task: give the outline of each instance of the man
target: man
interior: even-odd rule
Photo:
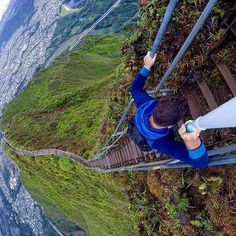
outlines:
[[[175,140],[176,129],[176,125],[185,115],[188,108],[186,99],[182,96],[175,96],[169,95],[163,97],[157,101],[146,93],[143,88],[146,80],[156,59],[156,55],[153,59],[148,52],[144,59],[144,65],[141,71],[137,74],[132,83],[131,88],[131,93],[138,109],[135,116],[135,124],[139,131],[146,139],[151,148],[158,151],[163,154],[180,160],[193,166],[200,168],[208,166],[208,157],[204,143],[199,137],[201,131],[196,131],[192,133],[187,132],[184,125],[182,125],[178,132],[183,140],[184,144]]]

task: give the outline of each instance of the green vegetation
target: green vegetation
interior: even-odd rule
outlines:
[[[179,227],[180,223],[178,218],[178,214],[187,212],[189,205],[189,199],[185,197],[181,198],[175,199],[175,201],[172,201],[170,200],[166,202],[165,206],[167,210],[168,215],[174,220],[176,220],[176,226]]]
[[[35,199],[42,206],[46,216],[51,220],[53,224],[57,225],[60,229],[65,235],[69,235],[70,232],[74,232],[76,228],[79,228],[78,222],[74,221],[73,221],[69,218],[70,214],[66,215],[63,206],[61,207],[57,206],[55,201],[48,196],[47,197],[47,192],[44,192],[43,186],[45,185],[41,184],[46,182],[42,181],[38,182],[39,178],[39,176],[35,177],[35,179],[33,178],[33,174],[30,175],[27,170],[24,170],[26,164],[22,164],[20,160],[13,154],[12,155],[8,155],[13,158],[20,167],[21,165],[23,169],[23,173],[21,176],[21,180],[23,184],[27,189],[30,193],[34,200]],[[32,166],[30,163],[29,169],[32,169],[31,173],[32,172],[33,172]],[[27,158],[29,162],[33,162]]]
[[[128,194],[130,201],[130,209],[134,224],[135,229],[142,235],[217,235],[234,235],[235,229],[234,217],[235,219],[234,207],[230,202],[234,197],[234,192],[236,188],[236,180],[235,173],[236,167],[232,166],[218,167],[203,170],[186,169],[184,170],[162,170],[145,173],[134,173],[128,176],[129,179]],[[199,188],[205,182],[207,186],[204,195]],[[213,183],[218,186],[216,192],[212,187]]]
[[[206,219],[206,215],[205,211],[202,211],[201,213],[200,211],[196,217],[196,220],[192,220],[191,223],[191,224],[199,229],[199,228],[201,229],[202,228],[207,234],[208,232],[208,234],[213,232],[213,225],[209,222],[210,221]]]
[[[106,122],[106,118],[109,111],[109,104],[110,96],[109,92],[115,78],[111,76],[114,73],[116,66],[120,64],[121,56],[120,50],[124,37],[122,36],[106,36],[96,35],[87,38],[78,50],[69,55],[65,55],[58,58],[55,62],[53,66],[40,73],[31,81],[26,90],[11,103],[6,109],[3,118],[3,124],[5,132],[12,142],[30,149],[37,149],[49,147],[54,147],[86,155],[90,154],[99,147],[102,141],[99,137],[102,135],[104,122]]]
[[[128,23],[136,22],[137,18],[138,2],[137,0],[123,0],[120,5],[120,6],[115,9],[111,14],[100,23],[99,24],[96,29],[98,30],[102,30],[106,32],[111,30],[116,33],[118,33],[122,31]]]
[[[103,14],[117,1],[115,0],[82,0],[77,3],[77,8],[64,8],[68,5],[63,5],[61,9],[61,14],[64,16],[59,19],[57,23],[57,27],[53,37],[54,39],[51,44],[48,50],[48,57],[50,57],[60,44],[64,42],[72,36],[81,32],[88,28]],[[121,5],[117,8],[106,18],[97,26],[97,30],[111,33],[112,32],[119,33],[124,32],[124,28],[129,21],[136,21],[133,18],[136,14],[138,10],[137,0],[122,0]]]
[[[107,119],[109,100],[109,91],[114,81],[112,75],[122,59],[120,51],[124,37],[111,35],[104,36],[98,35],[86,38],[78,50],[69,55],[63,55],[56,60],[53,66],[38,74],[29,84],[25,90],[5,110],[2,126],[8,137],[15,144],[28,149],[36,149],[46,147],[55,147],[76,152],[88,154],[98,147],[102,141],[99,137],[103,128],[103,121]],[[100,236],[111,235],[134,235],[128,211],[128,200],[120,183],[110,175],[98,174],[77,164],[76,165],[65,159],[53,157],[34,159],[28,157],[12,156],[22,171],[22,180],[27,189],[31,192],[33,197],[43,205],[46,213],[62,230],[72,233],[75,228],[74,223],[79,225],[91,235]],[[63,212],[74,224],[65,219]]]
[[[87,231],[91,235],[100,236],[121,235],[119,236],[127,235],[131,236],[135,234],[133,230],[128,211],[128,201],[123,193],[123,187],[115,180],[112,175],[97,174],[93,171],[86,169],[79,164],[75,164],[63,158],[49,157],[32,159],[28,157],[19,156],[15,156],[14,159],[22,171],[22,179],[25,186],[32,194],[33,197],[43,205],[46,215],[51,218],[56,225],[58,225],[61,230],[69,235],[77,229],[71,222],[65,221],[62,215],[62,210],[71,221],[77,224]]]

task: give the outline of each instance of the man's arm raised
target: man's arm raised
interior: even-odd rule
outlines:
[[[153,59],[150,55],[150,52],[148,52],[148,53],[144,58],[144,65],[140,72],[138,73],[132,82],[130,90],[132,96],[137,106],[138,107],[139,107],[143,104],[151,100],[153,100],[153,98],[147,94],[147,93],[144,89],[144,85],[146,80],[148,77],[151,70],[151,68],[155,62],[156,58],[156,54],[154,58]]]

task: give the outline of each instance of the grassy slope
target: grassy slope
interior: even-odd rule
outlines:
[[[4,129],[8,137],[14,142],[30,149],[50,147],[54,147],[81,153],[85,151],[88,153],[99,145],[100,141],[97,137],[101,131],[102,127],[102,121],[106,116],[108,111],[109,89],[112,83],[113,78],[111,76],[115,68],[120,62],[121,55],[119,51],[123,40],[123,36],[119,37],[114,36],[106,37],[100,37],[96,35],[88,38],[81,48],[72,54],[63,56],[56,60],[53,66],[40,73],[36,78],[31,81],[26,90],[11,103],[6,109],[3,118],[3,123]]]
[[[20,167],[22,171],[22,180],[27,189],[31,192],[33,197],[43,205],[45,212],[65,232],[71,232],[74,230],[59,221],[62,217],[60,215],[62,210],[73,222],[78,224],[83,228],[91,235],[134,235],[128,212],[128,205],[127,200],[122,190],[122,186],[113,179],[111,175],[96,174],[95,172],[84,168],[78,164],[76,165],[63,158],[41,158],[33,160],[22,156],[17,156],[16,162]]]
[[[124,40],[123,36],[100,36],[96,35],[86,39],[79,50],[69,55],[62,56],[55,62],[53,66],[42,72],[31,81],[25,91],[21,94],[7,107],[3,117],[3,128],[10,140],[18,145],[31,149],[46,147],[56,147],[73,151],[90,150],[98,145],[100,141],[97,137],[102,125],[101,121],[106,117],[109,95],[109,88],[113,82],[111,75],[116,67],[120,62],[121,56],[119,51]],[[44,205],[46,213],[55,219],[61,218],[54,211],[50,202],[57,205],[72,220],[88,231],[90,235],[134,235],[128,212],[127,201],[121,185],[113,180],[112,176],[100,175],[64,159],[50,158],[32,159],[17,155],[15,159],[22,171],[22,178],[25,185],[36,199]],[[60,210],[54,208],[60,214]]]

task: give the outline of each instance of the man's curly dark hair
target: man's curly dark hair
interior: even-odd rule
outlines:
[[[162,126],[168,126],[176,124],[179,121],[185,118],[189,111],[188,103],[187,100],[184,96],[178,95],[168,95],[161,98],[160,98],[158,103],[154,110],[153,115],[153,119],[155,123],[156,124]]]

